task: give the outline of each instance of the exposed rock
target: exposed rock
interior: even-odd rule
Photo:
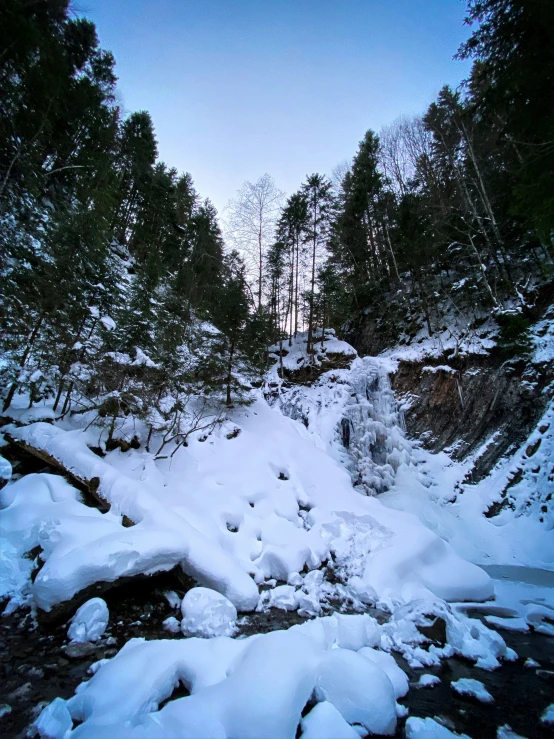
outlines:
[[[447,639],[446,628],[446,621],[441,617],[436,617],[430,625],[416,625],[417,630],[424,636],[434,642],[442,645],[446,644]],[[433,616],[428,616],[429,620],[433,618]]]
[[[478,355],[463,358],[435,359],[424,362],[401,361],[395,374],[391,376],[391,385],[404,410],[406,428],[409,435],[419,439],[433,452],[449,448],[454,459],[461,460],[476,449],[487,439],[494,437],[476,461],[468,483],[478,482],[490,471],[499,458],[524,441],[538,422],[550,398],[542,391],[554,378],[554,368],[548,365],[535,367],[523,360],[513,360],[500,365],[494,357]],[[540,440],[528,448],[527,455],[532,456],[540,444]],[[524,381],[530,377],[534,380],[532,384]],[[534,391],[529,394],[529,383]]]
[[[71,659],[81,659],[95,652],[99,645],[88,642],[76,642],[68,645],[64,651],[67,657]]]
[[[305,364],[296,369],[283,368],[283,378],[294,384],[310,385],[324,373],[336,369],[345,369],[349,368],[356,354],[348,354],[328,352],[324,354],[316,353],[317,360],[312,364]]]

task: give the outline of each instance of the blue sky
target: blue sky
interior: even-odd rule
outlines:
[[[451,59],[470,31],[463,23],[466,5],[459,0],[76,0],[74,7],[96,23],[101,44],[115,54],[121,104],[126,111],[145,109],[153,116],[161,159],[183,171],[190,171],[201,195],[210,197],[220,211],[245,180],[254,180],[268,171],[284,191],[293,192],[310,172],[330,173],[338,162],[352,157],[366,129],[378,130],[401,115],[422,112],[445,82],[455,86],[468,75],[469,65]]]

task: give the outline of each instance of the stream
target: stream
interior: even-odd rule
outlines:
[[[43,706],[57,696],[69,699],[82,681],[90,678],[89,667],[98,660],[111,657],[131,637],[151,639],[184,638],[165,631],[161,623],[173,613],[160,586],[149,588],[143,585],[139,588],[128,586],[105,595],[110,609],[110,625],[101,641],[82,652],[67,650],[66,626],[35,626],[29,614],[21,611],[0,617],[0,677],[2,684],[1,704],[9,705],[12,710],[0,717],[0,735],[4,739],[23,739],[34,735],[28,728]],[[540,723],[540,715],[554,699],[554,638],[532,630],[526,633],[499,629],[505,640],[518,654],[518,659],[491,672],[477,668],[468,661],[458,658],[444,660],[439,668],[413,670],[398,654],[394,655],[411,680],[409,694],[399,701],[409,709],[409,715],[439,719],[452,730],[466,734],[473,739],[496,739],[498,727],[508,724],[517,734],[528,739],[553,739],[554,727]],[[304,619],[295,613],[274,609],[268,613],[254,614],[242,620],[241,635],[288,628]],[[502,567],[494,565],[486,568],[493,577],[543,588],[552,586],[554,572],[520,567]],[[450,683],[463,677],[473,678],[483,682],[496,701],[486,706],[471,697],[458,696],[450,687]],[[439,676],[441,682],[433,688],[416,688],[415,684],[423,672]],[[469,615],[484,619],[487,610],[481,606],[477,611],[468,610]],[[396,737],[404,737],[404,721],[399,721]],[[528,658],[537,661],[538,666],[526,666]]]

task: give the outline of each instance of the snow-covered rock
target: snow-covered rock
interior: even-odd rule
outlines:
[[[68,709],[66,701],[60,698],[55,698],[51,703],[44,708],[35,722],[34,727],[42,739],[64,739],[72,727],[72,719]]]
[[[364,647],[357,652],[378,665],[388,676],[393,686],[396,698],[404,697],[408,693],[409,687],[409,682],[406,673],[400,668],[392,655],[383,651],[369,647]]]
[[[451,683],[451,686],[454,691],[460,695],[473,697],[483,703],[493,703],[494,699],[482,682],[471,678],[461,678],[458,680]]]
[[[342,715],[333,704],[327,701],[323,701],[316,704],[316,705],[301,722],[302,732],[301,739],[359,739],[359,735],[353,727],[344,719]]]
[[[357,653],[344,649],[333,649],[326,654],[319,668],[315,692],[319,701],[327,701],[334,705],[349,723],[362,724],[370,733],[389,735],[394,734],[397,720],[394,688],[388,676],[377,664]]]
[[[415,686],[417,688],[429,688],[433,687],[441,682],[440,678],[438,676],[427,673],[421,675],[418,681]]]
[[[520,736],[522,735],[515,733],[507,723],[497,729],[497,739],[526,739],[526,737]]]
[[[467,735],[454,733],[434,719],[430,718],[423,719],[415,717],[411,717],[407,719],[405,729],[406,739],[471,739]]]
[[[92,598],[83,604],[77,611],[71,620],[68,630],[68,637],[71,642],[79,643],[96,641],[101,638],[105,631],[109,620],[109,611],[106,602],[100,598]]]
[[[181,623],[178,619],[173,616],[171,616],[164,620],[162,625],[168,632],[173,633],[179,633],[181,630]]]
[[[5,457],[0,456],[0,487],[2,487],[11,480],[12,472],[12,467],[9,461],[4,458]]]
[[[541,722],[550,725],[554,725],[554,702],[545,709],[541,716]]]
[[[197,636],[207,638],[222,636],[231,636],[235,630],[237,615],[237,611],[234,605],[221,594],[207,588],[197,587],[187,592],[182,602],[181,607],[183,618],[181,622],[181,629],[186,636]]]

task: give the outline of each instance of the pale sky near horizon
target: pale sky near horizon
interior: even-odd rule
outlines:
[[[255,180],[267,171],[287,194],[294,192],[311,172],[330,173],[339,162],[352,158],[366,129],[378,130],[400,116],[422,112],[445,83],[455,86],[469,74],[469,64],[451,59],[470,31],[463,23],[466,4],[460,0],[75,0],[74,11],[87,16],[96,24],[101,46],[115,53],[119,98],[125,112],[148,109],[154,121],[161,159],[181,171],[190,171],[199,194],[212,200],[220,212],[245,180]]]

